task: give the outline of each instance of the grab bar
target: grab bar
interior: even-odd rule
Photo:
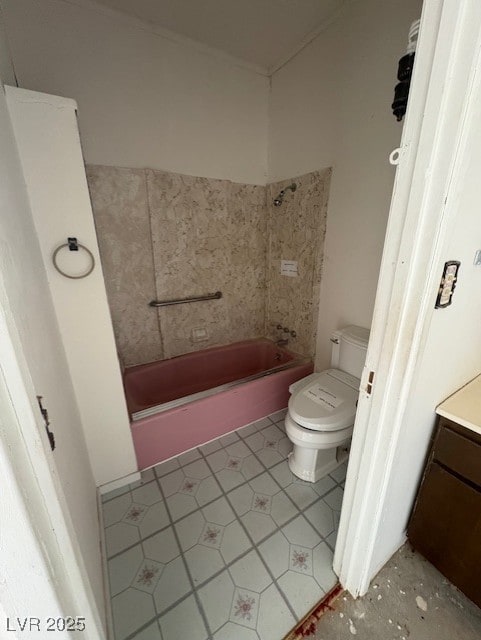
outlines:
[[[152,300],[149,304],[150,307],[156,307],[154,308],[179,304],[195,302],[207,300],[218,299],[222,298],[222,291],[217,291],[217,292],[205,295],[206,296],[197,296],[178,299],[163,300],[163,301]]]

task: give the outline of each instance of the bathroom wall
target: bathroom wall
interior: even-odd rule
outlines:
[[[269,337],[288,337],[291,347],[300,353],[313,357],[315,353],[318,310],[328,202],[331,169],[326,169],[268,185],[267,196],[269,223],[269,234],[266,311],[266,330]],[[294,277],[281,275],[281,260],[292,260],[298,262],[298,275]],[[296,192],[287,191],[282,206],[274,207],[273,201],[280,191],[294,181],[297,186]],[[280,333],[276,328],[279,323],[297,333],[296,338]]]
[[[196,177],[151,170],[120,169],[100,166],[87,166],[87,173],[118,350],[124,365],[131,365],[177,355],[206,347],[264,335],[267,222],[264,187]],[[147,306],[150,300],[184,297],[213,292],[222,290],[223,299],[173,306],[157,310]],[[205,329],[206,337],[199,342],[191,335],[194,329]]]
[[[296,56],[273,75],[270,103],[269,160],[269,181],[276,181],[321,167],[332,166],[333,170],[326,237],[317,344],[317,370],[330,366],[330,333],[343,325],[354,323],[366,327],[370,326],[395,170],[388,163],[388,154],[399,145],[402,125],[395,120],[390,109],[396,77],[398,59],[405,53],[410,23],[421,15],[422,0],[365,0],[348,3],[342,15]]]
[[[290,338],[290,348],[306,355],[314,355],[320,280],[328,196],[331,170],[327,169],[295,178],[298,188],[295,194],[287,193],[282,207],[272,207],[272,200],[285,184],[278,183],[265,187],[157,171],[87,165],[87,175],[118,351],[123,365],[128,366],[170,357],[215,345],[264,336],[280,338],[276,325],[281,323],[297,332],[297,339]],[[222,299],[153,309],[148,304],[151,299],[168,299],[206,294],[222,290]],[[300,274],[294,278],[280,275],[280,259],[298,260]],[[206,336],[197,340],[195,330],[205,330]]]
[[[225,55],[158,30],[151,25],[108,9],[88,0],[2,0],[7,27],[7,33],[20,87],[76,99],[79,106],[79,122],[85,159],[88,163],[126,167],[148,167],[193,175],[227,179],[254,184],[265,184],[267,173],[267,123],[269,79]]]
[[[147,176],[157,299],[168,299],[222,291],[222,299],[162,308],[158,311],[165,357],[170,357],[216,344],[223,344],[264,335],[267,225],[264,187],[174,174],[149,170]],[[207,339],[196,343],[191,332],[197,328],[207,330]]]

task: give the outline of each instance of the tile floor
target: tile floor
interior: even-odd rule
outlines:
[[[337,581],[331,567],[340,514],[346,469],[344,465],[315,484],[302,482],[289,471],[286,460],[290,445],[284,430],[282,411],[143,472],[141,481],[102,496],[115,640],[280,640]]]

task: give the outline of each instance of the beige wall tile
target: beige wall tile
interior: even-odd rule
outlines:
[[[297,339],[290,338],[290,348],[306,355],[314,354],[328,194],[331,169],[317,171],[295,179],[299,189],[293,194],[288,192],[281,207],[272,207],[272,200],[290,180],[263,187],[147,169],[143,170],[88,166],[87,171],[107,288],[119,353],[126,366],[174,356],[212,346],[268,335],[274,339],[281,336],[275,328],[278,323],[297,331]],[[160,300],[208,294],[222,290],[222,299],[151,309],[147,304],[153,297]],[[299,277],[290,278],[280,275],[280,259],[298,260]],[[192,334],[197,329],[206,329],[208,339],[197,342]]]
[[[156,311],[148,306],[148,302],[156,296],[153,268],[151,238],[145,178],[145,172],[141,170],[88,165],[86,169],[106,286],[119,355],[124,366],[157,360],[164,357],[161,342]]]
[[[314,356],[324,242],[326,229],[327,206],[331,173],[331,169],[327,169],[269,185],[267,201],[269,221],[269,230],[266,325],[266,335],[274,339],[282,336],[275,326],[279,324],[297,332],[297,338],[289,338],[289,346],[294,350],[305,355]],[[298,262],[298,277],[288,277],[280,274],[281,260],[294,260]],[[272,203],[279,191],[293,182],[297,183],[297,189],[294,193],[287,191],[282,205],[276,208]]]

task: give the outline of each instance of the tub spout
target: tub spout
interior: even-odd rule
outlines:
[[[289,341],[285,337],[285,339],[283,338],[276,341],[275,342],[276,345],[280,347],[287,346]]]

